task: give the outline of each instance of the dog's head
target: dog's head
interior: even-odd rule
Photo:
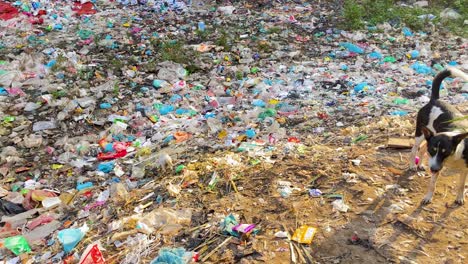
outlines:
[[[468,133],[455,134],[451,133],[440,133],[434,134],[432,131],[425,127],[424,126],[422,130],[427,142],[427,147],[429,155],[430,155],[429,164],[431,172],[435,173],[440,171],[442,169],[444,161],[451,155],[454,154],[458,144],[465,138],[468,136]]]

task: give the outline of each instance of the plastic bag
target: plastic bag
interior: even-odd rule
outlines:
[[[157,229],[168,224],[176,224],[189,225],[191,221],[192,214],[191,209],[186,209],[176,210],[168,208],[158,208],[147,214],[139,220],[137,224],[137,228],[142,230],[143,233],[149,234],[153,233]]]
[[[61,243],[62,243],[65,253],[69,253],[82,239],[85,235],[88,230],[90,229],[88,227],[85,223],[81,228],[77,229],[65,229],[58,232],[58,238]]]
[[[194,253],[188,252],[183,248],[174,248],[176,249],[168,248],[163,248],[161,249],[160,249],[158,257],[151,262],[151,264],[183,264],[188,263],[191,259]]]
[[[99,242],[95,242],[87,246],[87,247],[84,251],[80,259],[79,264],[105,264],[106,262],[101,251],[101,246]]]
[[[22,236],[13,236],[15,237],[10,237],[5,239],[4,242],[5,247],[12,251],[15,255],[18,255],[22,253],[26,253],[31,252],[31,249],[26,239]]]
[[[12,202],[1,199],[0,200],[0,211],[7,215],[14,214],[16,214],[24,212],[25,210],[22,206]]]

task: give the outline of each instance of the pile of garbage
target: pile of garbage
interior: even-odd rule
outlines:
[[[171,263],[206,262],[218,251],[234,240],[247,249],[253,237],[263,234],[261,229],[226,210],[225,215],[213,215],[194,204],[183,203],[185,196],[200,200],[206,194],[230,195],[244,192],[234,183],[245,171],[260,166],[273,166],[278,160],[306,155],[311,141],[324,142],[333,139],[347,146],[366,140],[369,136],[361,133],[370,122],[386,117],[377,131],[391,130],[389,123],[395,124],[394,135],[404,127],[406,135],[412,134],[411,122],[407,118],[429,100],[432,77],[447,65],[468,69],[467,39],[444,37],[385,24],[357,32],[348,32],[336,28],[333,22],[339,11],[325,4],[312,5],[307,1],[237,1],[233,4],[221,5],[213,1],[128,1],[59,1],[39,0],[35,1],[0,1],[0,168],[1,237],[3,246],[0,258],[11,263],[150,263]],[[276,237],[298,242],[297,250],[305,252],[317,229],[305,224],[294,232],[281,231]],[[468,96],[468,85],[457,79],[448,79],[442,92],[452,104],[464,103]],[[285,199],[295,191],[291,182],[279,182],[278,194]],[[342,199],[337,199],[332,206],[344,214],[348,210]],[[214,235],[223,238],[222,243],[214,244]],[[320,190],[311,190],[311,196],[320,195]]]

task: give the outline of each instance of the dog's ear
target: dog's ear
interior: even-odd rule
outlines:
[[[452,141],[455,146],[459,144],[461,141],[467,137],[468,137],[468,132],[467,132],[460,134],[452,137]]]
[[[433,133],[431,130],[424,126],[423,128],[422,126],[422,131],[426,140],[428,140],[435,135]]]

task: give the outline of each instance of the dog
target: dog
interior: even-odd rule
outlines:
[[[429,165],[432,175],[431,180],[427,194],[423,199],[422,204],[426,204],[431,202],[437,179],[440,172],[444,165],[462,170],[457,196],[455,204],[463,204],[464,200],[464,186],[468,169],[468,144],[464,138],[468,135],[462,130],[468,127],[468,119],[463,119],[463,115],[454,107],[440,100],[439,99],[439,92],[442,81],[448,77],[459,77],[468,82],[468,75],[462,71],[455,68],[448,68],[437,74],[433,81],[430,101],[418,111],[417,118],[415,136],[415,144],[412,149],[410,159],[410,169],[417,170],[416,159],[417,152],[424,153],[428,152],[430,157],[429,161]],[[427,144],[424,144],[424,148],[419,148],[425,139]]]
[[[427,142],[427,150],[429,154],[429,167],[432,175],[427,194],[425,196],[422,201],[422,204],[426,204],[430,203],[435,189],[437,179],[441,170],[444,166],[456,169],[460,171],[457,193],[455,204],[462,205],[464,202],[464,197],[465,183],[468,172],[468,138],[468,132],[458,133],[460,132],[443,132],[434,134],[431,130],[423,126],[422,131]]]
[[[448,77],[459,77],[468,82],[468,74],[458,69],[450,67],[437,74],[433,81],[430,101],[418,111],[415,134],[415,143],[412,149],[410,157],[410,170],[417,170],[418,168],[416,164],[416,157],[418,150],[422,158],[426,152],[427,143],[421,149],[420,147],[425,138],[422,130],[424,126],[434,134],[444,132],[456,132],[457,128],[468,128],[468,120],[453,121],[453,120],[464,116],[454,107],[440,100],[439,99],[439,92],[442,81]],[[424,170],[422,163],[422,159],[421,157],[420,169]]]

